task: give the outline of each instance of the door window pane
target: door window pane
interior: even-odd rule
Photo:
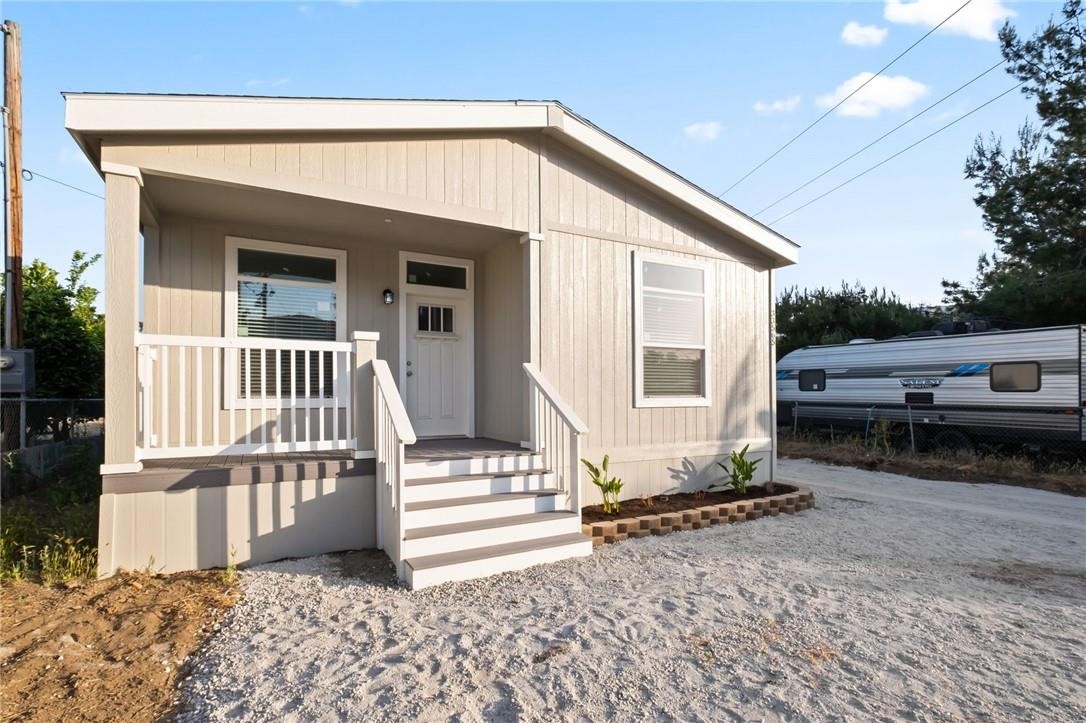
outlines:
[[[418,305],[418,331],[430,331],[430,321],[429,306],[425,305]]]
[[[467,271],[466,267],[433,264],[416,261],[407,261],[406,270],[408,283],[455,289],[467,289]]]
[[[453,324],[453,308],[449,307],[443,307],[442,312],[442,332],[451,333],[454,331]]]

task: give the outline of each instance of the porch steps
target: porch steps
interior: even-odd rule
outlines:
[[[590,556],[592,552],[591,542],[580,531],[540,538],[524,539],[497,545],[417,557],[406,560],[405,569],[407,583],[413,590],[447,582],[482,577],[506,571],[519,570],[536,565],[575,557]]]
[[[568,498],[556,488],[555,475],[542,467],[540,455],[514,453],[496,456],[426,460],[405,464],[404,513],[405,536],[401,544],[406,582],[414,589],[451,581],[480,577],[592,553],[592,542],[581,533],[579,512],[566,509]]]

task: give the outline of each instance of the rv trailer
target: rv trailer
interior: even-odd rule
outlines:
[[[1050,448],[1086,446],[1086,324],[1035,329],[893,339],[882,341],[856,340],[852,343],[805,347],[788,353],[777,364],[778,425],[868,429],[879,420],[913,425],[917,445],[957,448],[977,443],[1014,443]]]

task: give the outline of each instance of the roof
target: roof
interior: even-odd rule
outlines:
[[[97,137],[113,134],[158,133],[413,131],[541,130],[629,175],[690,212],[727,231],[774,259],[780,266],[797,262],[799,245],[610,134],[555,100],[532,100],[364,99],[359,98],[199,95],[63,92],[66,103],[66,126],[93,162],[98,163]]]

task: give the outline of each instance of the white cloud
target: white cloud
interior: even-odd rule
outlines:
[[[716,121],[693,122],[682,129],[685,137],[693,141],[702,143],[715,141],[718,137],[722,128],[721,124]]]
[[[888,29],[872,25],[862,25],[856,21],[851,21],[844,26],[841,32],[841,40],[848,45],[867,47],[878,46],[884,41],[888,33]]]
[[[251,88],[275,88],[286,84],[290,82],[290,78],[287,76],[271,79],[251,79],[245,82],[246,87]]]
[[[1014,11],[1004,6],[1002,0],[974,0],[942,26],[941,30],[982,40],[993,41],[997,39],[997,31],[1004,21],[1016,15]],[[962,4],[958,0],[886,0],[884,14],[885,20],[896,23],[934,27],[954,10]]]
[[[898,110],[906,108],[928,92],[928,87],[924,84],[902,75],[900,76],[878,76],[862,89],[842,104],[836,111],[839,115],[854,117],[875,117],[885,110]],[[863,72],[843,82],[831,93],[820,96],[815,101],[820,107],[827,108],[832,107],[875,75],[870,72]]]
[[[753,110],[757,113],[765,115],[771,115],[791,112],[795,110],[799,107],[801,100],[800,95],[796,95],[787,98],[770,101],[765,101],[759,100],[754,103]]]

